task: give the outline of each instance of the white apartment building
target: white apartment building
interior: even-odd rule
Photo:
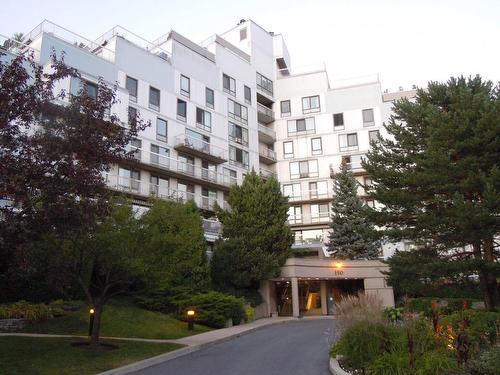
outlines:
[[[310,261],[322,263],[307,265],[308,259],[292,258],[283,269],[284,278],[263,282],[264,303],[260,315],[314,313],[332,313],[330,304],[340,293],[334,279],[350,279],[349,290],[362,289],[380,294],[387,305],[393,304],[392,289],[388,288],[380,271],[385,267],[379,262],[362,263],[350,262],[334,268],[322,252],[327,235],[334,174],[345,160],[361,183],[370,183],[361,166],[361,159],[370,147],[370,141],[384,135],[382,124],[390,116],[391,101],[396,97],[413,93],[383,94],[378,78],[352,82],[330,82],[325,69],[294,70],[282,35],[269,32],[250,20],[242,20],[232,29],[220,35],[215,35],[198,44],[173,31],[151,42],[121,27],[115,27],[93,42],[46,20],[26,35],[22,47],[10,48],[10,52],[31,48],[38,63],[48,66],[52,48],[59,56],[64,50],[66,63],[80,71],[83,80],[68,79],[60,82],[59,88],[75,94],[82,86],[91,95],[96,95],[98,77],[111,85],[117,84],[118,103],[111,109],[125,124],[137,115],[153,125],[140,133],[130,145],[135,160],[112,167],[105,177],[110,189],[128,194],[138,208],[147,207],[148,197],[155,196],[170,199],[194,200],[203,213],[205,234],[209,248],[220,232],[220,226],[214,217],[214,203],[225,206],[225,198],[232,185],[240,183],[252,168],[263,177],[276,176],[290,201],[289,223],[295,234],[294,249],[306,253],[311,250],[321,256]],[[316,277],[309,267],[323,267],[323,273]],[[387,244],[384,255],[388,256],[393,249]],[[363,277],[363,269],[369,269],[369,276]],[[359,195],[365,194],[360,186]]]

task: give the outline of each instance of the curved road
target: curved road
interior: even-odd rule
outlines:
[[[337,321],[330,319],[305,319],[300,321],[274,325],[266,327],[228,341],[219,343],[192,353],[134,373],[138,375],[243,375],[294,375],[329,375],[328,364],[328,354],[332,341],[337,334],[334,325]]]

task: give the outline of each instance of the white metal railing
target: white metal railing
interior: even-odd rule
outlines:
[[[364,154],[362,155],[351,155],[350,158],[350,162],[346,162],[347,169],[353,171],[363,171],[362,160],[362,156],[364,156]],[[335,165],[337,164],[330,164],[330,173],[333,174],[340,172],[341,164]]]
[[[34,61],[39,61],[40,57],[40,51],[34,48],[29,45],[24,43],[25,38],[23,38],[23,41],[17,41],[2,34],[0,34],[0,52],[4,50],[16,55],[29,54],[33,54]]]
[[[323,245],[325,241],[324,240],[324,236],[318,236],[314,238],[305,237],[299,234],[296,234],[294,240],[294,244],[292,244],[297,246],[310,245]]]
[[[260,168],[260,176],[265,178],[274,177],[276,178],[277,177],[276,172],[272,171],[262,168]]]
[[[194,201],[199,208],[210,210],[214,210],[216,202],[220,207],[228,207],[226,202],[217,200],[216,198],[204,196],[190,192],[175,190],[168,187],[154,184],[138,179],[106,173],[104,175],[105,183],[112,189],[147,197],[154,197],[182,202],[190,201]]]
[[[258,112],[262,113],[267,116],[273,119],[274,119],[274,112],[269,108],[259,103],[257,103],[257,108]]]
[[[259,154],[269,159],[276,160],[276,152],[273,150],[264,146],[260,146],[259,149]]]
[[[175,138],[175,146],[181,145],[206,154],[219,158],[227,160],[226,151],[222,148],[215,146],[210,143],[197,138],[186,135],[180,135]]]
[[[47,33],[67,42],[92,54],[111,62],[115,62],[115,52],[105,47],[105,44],[92,41],[65,28],[46,20],[44,20],[37,26],[27,34],[24,36],[24,40],[28,45],[32,41],[39,35],[43,33]]]
[[[306,215],[302,214],[298,215],[289,215],[288,218],[288,223],[292,225],[301,224],[307,224],[324,223],[328,223],[330,219],[329,213],[327,212],[325,213],[320,213],[316,215]]]
[[[203,219],[203,228],[205,233],[209,233],[215,235],[220,235],[222,232],[222,225],[219,221],[213,220]]]
[[[272,129],[266,126],[259,123],[258,126],[258,130],[263,133],[269,136],[275,140],[276,138],[276,132]]]
[[[306,191],[301,194],[292,196],[288,196],[290,202],[306,200],[312,200],[327,199],[332,197],[332,196],[328,194],[328,192],[316,190],[308,190],[310,191]]]

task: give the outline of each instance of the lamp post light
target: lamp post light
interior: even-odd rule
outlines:
[[[90,308],[89,313],[89,328],[88,335],[89,337],[92,336],[93,326],[94,320],[94,316],[95,312],[94,308]]]
[[[187,316],[188,330],[192,331],[194,328],[194,321],[195,313],[194,309],[189,309],[187,312]]]

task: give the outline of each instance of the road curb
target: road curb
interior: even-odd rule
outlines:
[[[329,364],[329,369],[331,374],[334,375],[351,375],[351,374],[342,369],[339,364],[337,359],[335,358],[330,357]]]
[[[154,366],[167,361],[190,354],[213,345],[227,341],[267,327],[273,325],[303,321],[303,319],[296,318],[294,319],[290,319],[273,322],[250,328],[244,331],[239,332],[204,343],[186,347],[166,353],[147,359],[140,361],[121,367],[103,372],[97,375],[124,375],[150,367]]]

